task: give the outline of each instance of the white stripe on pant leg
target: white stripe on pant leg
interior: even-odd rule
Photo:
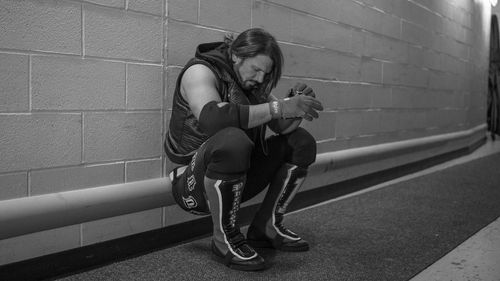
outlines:
[[[292,174],[292,171],[298,168],[299,167],[294,165],[287,171],[287,175],[278,197],[274,204],[272,211],[271,218],[272,216],[272,225],[278,234],[282,236],[291,240],[296,240],[296,241],[300,240],[300,238],[292,237],[287,235],[283,233],[276,227],[275,222],[276,224],[276,219],[275,214],[277,205],[281,198],[285,190],[285,188],[288,184]]]
[[[219,186],[222,182],[222,180],[217,180],[214,186],[218,196],[219,208],[219,226],[222,233],[223,234],[224,242],[227,246],[230,252],[235,256],[243,260],[249,260],[254,258],[258,256],[256,252],[253,256],[246,258],[241,256],[235,252],[234,251],[230,245],[227,239],[226,234],[223,228],[222,223],[222,215],[223,211],[222,202],[222,197]]]

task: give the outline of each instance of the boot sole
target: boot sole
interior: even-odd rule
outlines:
[[[301,252],[308,251],[309,249],[309,245],[305,244],[301,246],[290,246],[285,244],[280,247],[276,247],[272,245],[272,243],[266,240],[247,240],[247,243],[251,246],[255,248],[261,248],[276,249],[281,251],[290,252]]]
[[[247,265],[239,264],[235,263],[227,262],[225,258],[218,250],[214,249],[215,246],[212,243],[212,251],[214,255],[215,255],[219,262],[234,270],[245,271],[261,271],[266,269],[266,265],[265,262],[261,264]]]

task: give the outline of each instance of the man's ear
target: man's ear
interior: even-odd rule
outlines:
[[[241,62],[241,58],[240,58],[234,54],[231,55],[232,60],[235,64],[239,64]]]

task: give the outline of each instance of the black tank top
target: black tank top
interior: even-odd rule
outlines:
[[[198,121],[191,110],[188,103],[182,96],[180,89],[181,80],[184,73],[190,66],[197,64],[202,64],[210,68],[216,76],[218,81],[217,88],[222,102],[227,102],[248,105],[257,103],[256,99],[251,95],[247,95],[241,88],[232,75],[212,61],[198,58],[193,58],[188,62],[179,75],[174,93],[171,118],[169,124],[169,129],[166,135],[164,146],[168,158],[173,162],[179,164],[187,165],[191,159],[196,150],[210,137],[202,131],[199,127]],[[258,146],[258,143],[263,144],[263,139],[265,136],[265,124],[257,127],[245,130],[250,139]]]

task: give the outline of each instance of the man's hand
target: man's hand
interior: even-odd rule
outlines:
[[[306,83],[302,83],[298,82],[292,89],[291,87],[288,97],[292,97],[298,95],[304,95],[309,96],[315,98],[316,96],[312,88],[305,84]]]
[[[318,111],[322,111],[323,107],[320,101],[311,96],[303,95],[296,95],[279,101],[281,108],[281,116],[286,119],[291,118],[301,117],[309,121],[319,117]]]

